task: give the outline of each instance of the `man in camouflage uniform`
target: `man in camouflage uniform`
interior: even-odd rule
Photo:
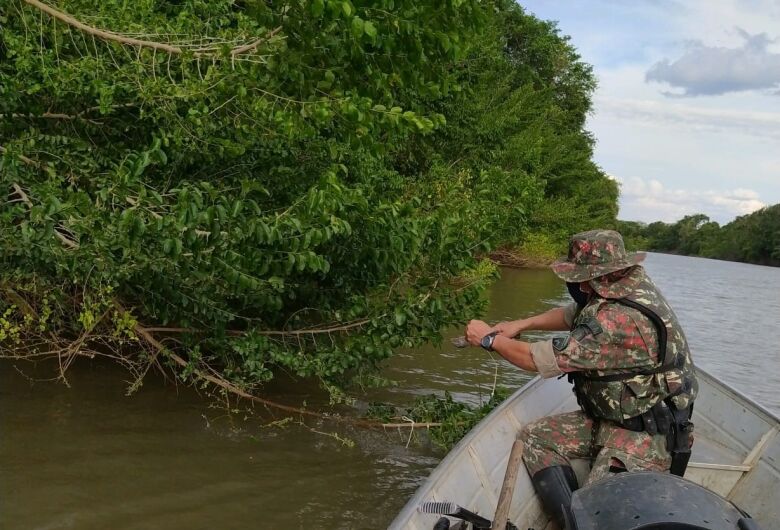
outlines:
[[[578,482],[570,464],[570,458],[586,458],[593,461],[588,483],[601,479],[611,472],[645,470],[683,472],[689,452],[692,424],[688,421],[697,386],[688,345],[674,313],[639,264],[646,256],[640,253],[626,254],[621,234],[610,230],[595,230],[574,235],[570,241],[569,256],[553,263],[552,270],[565,281],[575,302],[526,319],[501,323],[492,328],[482,321],[472,320],[466,330],[466,338],[471,344],[497,351],[509,361],[526,370],[539,372],[544,378],[568,375],[582,410],[544,418],[526,426],[520,434],[525,443],[524,461],[545,509],[563,526],[564,513]],[[568,330],[569,334],[546,341],[530,343],[513,340],[521,331],[532,330]]]

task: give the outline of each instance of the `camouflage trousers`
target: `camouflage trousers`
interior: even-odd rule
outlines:
[[[570,465],[570,458],[580,458],[589,459],[592,464],[591,470],[587,483],[594,482],[608,475],[611,467],[634,471],[641,470],[664,471],[670,469],[671,457],[666,448],[666,439],[664,435],[652,436],[644,432],[636,432],[620,428],[610,422],[592,420],[581,411],[577,411],[543,418],[523,428],[520,435],[524,443],[523,459],[531,477],[538,471],[547,467],[559,465]]]

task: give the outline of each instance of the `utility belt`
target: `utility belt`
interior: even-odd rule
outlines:
[[[666,436],[666,447],[672,457],[670,473],[683,477],[691,452],[693,424],[690,420],[693,412],[693,404],[684,409],[678,409],[672,400],[672,395],[657,403],[647,411],[639,415],[619,421],[602,419],[595,412],[588,399],[577,391],[578,387],[578,378],[582,375],[572,371],[568,375],[570,381],[575,383],[574,388],[578,403],[585,414],[592,419],[599,421],[609,421],[625,429],[637,432],[646,432],[651,435],[662,434]]]
[[[679,476],[683,476],[690,458],[692,441],[693,424],[690,420],[693,409],[693,404],[684,409],[678,409],[669,397],[655,405],[643,414],[614,423],[625,429],[637,432],[646,432],[651,435],[662,434],[666,436],[666,446],[672,457],[670,472]]]

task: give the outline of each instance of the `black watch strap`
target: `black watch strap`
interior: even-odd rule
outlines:
[[[480,342],[481,347],[488,351],[493,351],[493,343],[495,339],[499,332],[497,331],[493,331],[482,338]]]

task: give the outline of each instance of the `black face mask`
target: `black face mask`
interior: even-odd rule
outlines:
[[[579,283],[566,282],[567,288],[569,293],[573,299],[580,307],[584,307],[587,303],[589,298],[588,294],[581,291],[579,287]]]

